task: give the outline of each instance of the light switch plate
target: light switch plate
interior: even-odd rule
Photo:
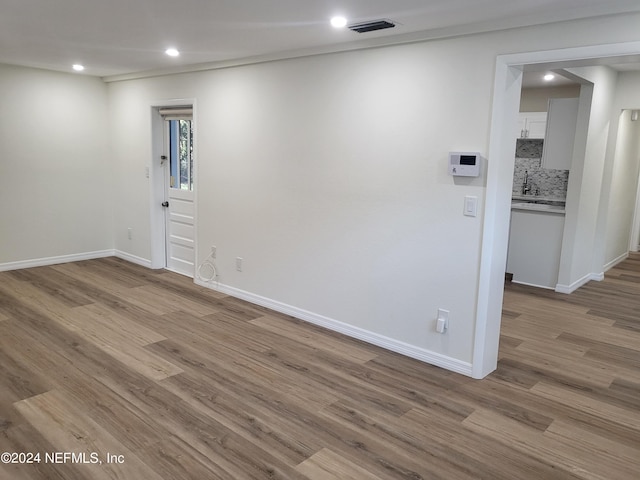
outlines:
[[[478,198],[475,196],[465,196],[464,201],[464,210],[463,212],[465,216],[477,217],[477,208]]]

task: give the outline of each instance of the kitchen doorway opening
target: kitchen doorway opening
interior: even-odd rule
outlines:
[[[489,150],[492,166],[488,169],[477,309],[472,374],[473,378],[482,378],[495,370],[497,366],[508,243],[514,166],[513,141],[516,135],[523,71],[526,65],[545,65],[549,68],[564,68],[601,65],[623,62],[640,62],[640,42],[620,43],[567,49],[504,55],[497,56]]]

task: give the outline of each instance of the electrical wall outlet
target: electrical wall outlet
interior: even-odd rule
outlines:
[[[438,309],[438,316],[436,322],[436,331],[441,334],[445,332],[448,328],[449,324],[449,311],[442,309]]]
[[[211,257],[215,259],[216,258],[217,250],[216,246],[211,246]]]
[[[133,230],[132,228],[128,228],[127,231],[127,236],[130,241],[132,238]]]
[[[236,257],[236,269],[238,272],[242,272],[242,268],[243,258],[241,257]]]

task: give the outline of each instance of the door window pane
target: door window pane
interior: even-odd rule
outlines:
[[[168,120],[169,129],[170,165],[170,184],[171,188],[193,191],[193,128],[191,120],[177,119],[179,120]]]

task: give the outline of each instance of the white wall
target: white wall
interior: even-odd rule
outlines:
[[[639,166],[637,126],[629,119],[630,113],[620,115],[622,108],[640,104],[640,99],[637,93],[640,83],[640,75],[634,72],[617,73],[606,67],[590,67],[568,70],[594,83],[584,88],[591,89],[592,98],[585,124],[587,132],[585,151],[576,153],[569,181],[566,224],[559,282],[559,291],[571,291],[573,286],[582,284],[584,280],[601,278],[604,271],[627,256],[634,217]],[[583,99],[581,104],[589,104]]]
[[[101,80],[94,78],[5,65],[0,65],[0,104],[2,108],[0,119],[0,145],[2,149],[0,165],[0,177],[3,183],[0,194],[0,268],[13,268],[30,261],[55,258],[68,255],[88,254],[113,248],[111,203],[116,190],[110,181],[110,169],[107,151],[107,88]]]
[[[537,88],[523,88],[521,93],[520,112],[547,112],[549,99],[554,98],[571,98],[578,97],[580,92],[580,85],[564,85],[564,86]]]
[[[605,210],[601,205],[605,169],[607,144],[612,110],[616,92],[616,72],[609,67],[601,66],[566,69],[572,73],[590,83],[583,87],[581,92],[573,160],[567,190],[565,225],[557,290],[567,293],[574,290],[591,279],[600,278],[603,272],[604,246],[606,234],[602,221]]]
[[[611,177],[611,185],[607,213],[606,245],[605,254],[605,265],[611,265],[628,255],[630,244],[630,239],[636,203],[636,196],[640,163],[640,121],[631,121],[631,110],[624,110],[620,115],[615,154]]]
[[[640,85],[640,71],[627,71],[618,73],[616,96],[614,106],[614,110],[617,110],[616,115],[620,112],[620,109],[640,109],[640,90],[637,85]]]
[[[140,263],[149,262],[151,241],[150,230],[150,197],[151,181],[146,176],[146,168],[151,167],[152,157],[150,149],[152,140],[151,119],[151,109],[147,99],[149,94],[142,85],[132,85],[125,94],[109,98],[109,126],[110,162],[117,187],[117,193],[113,200],[114,223],[113,232],[115,249]],[[128,229],[131,229],[131,239],[129,239]],[[160,158],[155,158],[155,162],[160,162]]]
[[[555,25],[252,65],[219,70],[111,83],[109,87],[113,152],[118,181],[124,187],[116,199],[115,215],[116,248],[142,258],[150,258],[149,180],[144,177],[144,166],[151,161],[150,106],[162,99],[194,98],[196,102],[197,142],[198,261],[204,260],[212,244],[217,246],[220,281],[225,286],[355,328],[455,363],[462,369],[472,360],[478,286],[485,177],[472,181],[456,181],[445,172],[448,150],[478,150],[487,154],[495,57],[504,52],[575,46],[594,42],[634,40],[635,19],[628,16]],[[597,200],[595,205],[587,204],[578,227],[593,247]],[[433,330],[438,307],[451,310],[450,330],[443,336]],[[464,195],[478,196],[481,205],[477,219],[462,216]],[[587,187],[601,180],[603,158],[587,172]],[[244,272],[235,272],[234,257],[244,257]],[[591,254],[579,264],[589,273]],[[134,239],[126,239],[127,228],[134,228]],[[593,128],[605,128],[598,119]]]
[[[614,178],[613,164],[616,166],[617,176],[617,181],[625,184],[628,190],[627,182],[638,181],[632,174],[617,171],[621,165],[624,170],[624,162],[620,163],[618,160],[619,156],[626,157],[633,167],[633,158],[634,154],[638,162],[638,145],[634,146],[634,131],[640,127],[639,122],[630,122],[629,115],[619,115],[624,110],[640,110],[640,72],[629,71],[619,73],[618,78],[616,96],[612,112],[612,125],[608,148],[608,156],[612,164],[610,177]],[[607,206],[607,214],[614,213],[621,213],[632,207],[635,199],[635,213],[632,225],[632,238],[629,245],[632,250],[636,250],[640,241],[640,199],[635,192],[628,192],[624,198],[616,194],[616,187],[611,186],[611,195],[618,198],[619,208]],[[624,237],[624,232],[620,233],[620,230],[627,228],[626,219],[615,217],[611,222],[607,222],[607,236],[610,240],[607,244],[607,254],[605,266],[609,266],[615,259],[613,251],[621,251],[621,247],[613,247],[615,237]],[[620,154],[616,140],[620,134],[629,141],[620,144],[624,153]],[[628,219],[628,211],[623,214]],[[619,240],[620,246],[623,240]]]
[[[463,78],[450,82],[455,66],[449,63],[449,55],[464,55],[465,42],[451,42],[446,49],[432,51],[422,62],[415,60],[425,53],[422,45],[331,55],[210,72],[111,84],[113,142],[118,175],[133,183],[121,193],[116,211],[116,247],[138,256],[148,255],[147,180],[143,178],[143,166],[150,156],[149,140],[149,105],[161,98],[195,97],[197,102],[198,222],[199,261],[203,260],[212,244],[217,246],[220,283],[395,339],[468,362],[472,355],[475,276],[460,273],[474,270],[479,262],[481,216],[472,218],[462,216],[463,194],[484,195],[481,179],[458,187],[446,172],[447,151],[485,147],[489,124],[480,112],[488,111],[490,98],[482,93],[491,82],[490,55],[475,55],[470,65],[478,70],[477,87],[469,86]],[[431,334],[438,306],[452,310],[451,334],[457,341]],[[243,273],[235,272],[234,257],[244,257]],[[473,98],[471,105],[458,97],[464,87]],[[455,260],[442,255],[454,244],[458,250]],[[135,227],[134,241],[126,240],[126,228]],[[448,81],[431,74],[436,67]]]

